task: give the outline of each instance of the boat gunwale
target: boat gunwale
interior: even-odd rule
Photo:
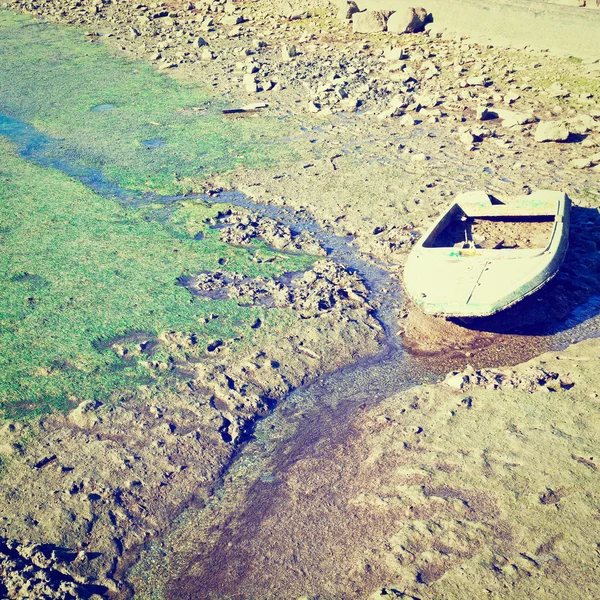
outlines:
[[[533,248],[478,248],[462,249],[449,246],[436,247],[431,245],[450,223],[446,221],[453,219],[456,209],[468,217],[468,214],[460,203],[459,198],[437,219],[417,243],[414,252],[420,250],[435,253],[448,253],[448,259],[483,257],[488,257],[494,260],[532,258],[551,251],[555,240],[562,238],[562,233],[564,229],[564,218],[567,204],[565,195],[557,200],[555,211],[532,216],[539,217],[545,216],[553,218],[553,227],[548,239],[546,246]],[[524,218],[528,215],[498,215],[498,220],[508,220],[512,217]],[[498,252],[507,253],[528,253],[520,255],[497,256]],[[474,202],[472,206],[478,206]],[[462,250],[468,250],[464,254]],[[531,252],[540,250],[534,254]],[[510,206],[505,204],[502,206]]]

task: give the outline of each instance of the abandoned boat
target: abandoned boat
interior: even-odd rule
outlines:
[[[564,193],[544,190],[503,203],[493,200],[485,192],[468,192],[457,197],[455,201],[416,244],[409,256],[404,272],[405,288],[418,306],[427,314],[451,317],[482,317],[492,315],[516,303],[539,289],[556,274],[567,251],[570,208],[570,200]]]

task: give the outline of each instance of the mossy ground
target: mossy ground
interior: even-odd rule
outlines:
[[[216,338],[241,338],[240,345],[248,334],[257,335],[249,327],[260,316],[265,329],[281,327],[286,320],[285,312],[238,306],[234,300],[207,300],[194,297],[176,281],[183,274],[223,268],[250,276],[269,276],[309,267],[313,257],[278,254],[260,243],[246,249],[231,247],[219,241],[218,233],[203,222],[219,209],[199,202],[162,217],[163,223],[149,217],[153,211],[165,212],[163,207],[145,207],[139,211],[123,208],[57,171],[38,167],[17,156],[7,141],[0,142],[0,194],[2,198],[0,276],[3,283],[0,298],[0,382],[1,412],[12,417],[30,415],[54,408],[65,408],[88,397],[105,400],[143,385],[169,379],[167,374],[156,379],[140,360],[125,361],[99,342],[142,331],[152,338],[164,331],[194,332],[200,345]],[[201,241],[193,238],[200,230],[205,234]],[[257,262],[256,255],[274,260]],[[200,323],[211,314],[221,315]]]
[[[223,101],[219,98],[212,98],[197,85],[179,82],[142,62],[113,57],[103,43],[91,42],[78,30],[64,28],[0,9],[0,112],[34,125],[39,131],[62,142],[53,152],[66,152],[84,166],[100,168],[106,177],[125,188],[171,194],[189,191],[191,179],[198,184],[215,174],[241,165],[259,167],[290,159],[293,155],[290,145],[279,141],[286,136],[286,124],[276,119],[257,118],[235,121],[224,119],[219,109]],[[109,110],[91,110],[100,106]]]
[[[247,250],[225,245],[204,221],[218,210],[202,202],[172,205],[150,204],[139,209],[125,208],[54,169],[37,166],[19,157],[14,147],[0,137],[0,230],[2,291],[0,297],[0,415],[26,418],[84,400],[113,398],[144,385],[168,382],[168,372],[150,371],[143,365],[147,357],[139,356],[127,361],[115,354],[105,342],[141,332],[153,339],[165,331],[193,332],[201,345],[217,338],[237,338],[237,347],[244,344],[252,323],[260,316],[263,326],[260,337],[279,330],[291,317],[283,311],[238,306],[235,301],[198,299],[176,283],[181,274],[223,269],[249,276],[269,276],[309,267],[313,257],[278,254],[259,241]],[[28,123],[53,141],[42,152],[99,171],[110,182],[130,190],[175,194],[189,190],[189,180],[200,181],[243,164],[258,167],[291,158],[290,146],[276,142],[285,135],[284,123],[260,118],[237,122],[225,121],[211,99],[200,87],[175,81],[146,64],[114,57],[103,43],[90,43],[82,32],[0,10],[0,112]],[[154,360],[171,360],[158,349]],[[107,110],[91,110],[100,105],[110,105]],[[203,240],[193,239],[202,230]]]

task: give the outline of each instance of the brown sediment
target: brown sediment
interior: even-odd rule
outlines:
[[[549,592],[568,595],[574,582],[595,597],[599,584],[588,569],[593,562],[598,527],[584,518],[594,510],[595,463],[587,457],[600,433],[597,424],[597,340],[574,345],[561,354],[552,353],[513,368],[462,372],[463,386],[449,379],[449,384],[415,387],[367,409],[355,408],[345,419],[330,423],[329,435],[311,437],[312,420],[285,443],[286,451],[266,459],[262,471],[274,474],[274,480],[232,478],[219,506],[208,510],[210,524],[184,526],[168,542],[174,576],[163,587],[166,598],[328,597],[385,598],[384,589],[428,600],[448,596],[479,598],[491,594],[542,597]],[[560,381],[569,381],[570,388],[561,387]],[[538,468],[542,456],[546,457],[543,469]]]
[[[489,249],[521,249],[544,248],[548,245],[554,224],[553,217],[543,218],[486,219],[480,218],[453,219],[449,224],[433,241],[433,247],[465,247],[471,244],[476,248]]]

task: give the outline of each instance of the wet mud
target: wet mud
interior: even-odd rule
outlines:
[[[589,417],[598,411],[593,341],[581,347],[575,345],[562,355],[550,354],[515,368],[472,370],[451,374],[443,385],[415,387],[372,406],[354,404],[351,397],[336,409],[339,419],[326,410],[314,418],[300,411],[292,417],[299,424],[293,436],[281,436],[275,447],[260,439],[248,446],[244,464],[233,468],[216,505],[208,506],[204,515],[190,515],[160,551],[171,559],[163,586],[165,598],[205,598],[366,597],[379,586],[380,597],[464,597],[467,571],[469,597],[519,598],[530,592],[541,599],[553,585],[564,593],[575,585],[594,594],[584,574],[593,553],[594,533],[579,519],[595,502],[578,491],[594,487],[595,459],[586,457],[598,428],[573,414],[573,408]],[[541,451],[550,453],[555,464],[539,470],[534,456]],[[560,534],[565,518],[573,518],[572,527]],[[274,420],[271,431],[277,431],[282,421]]]
[[[562,349],[577,341],[600,336],[597,298],[593,288],[578,296],[575,289],[559,314],[552,310],[555,287],[567,285],[561,278],[502,316],[464,324],[426,316],[411,307],[401,306],[400,286],[372,265],[365,279],[386,334],[382,350],[294,392],[248,435],[248,440],[232,462],[214,502],[201,512],[186,512],[172,534],[151,548],[130,575],[134,589],[146,589],[138,576],[151,562],[166,598],[245,598],[251,589],[260,590],[260,597],[282,598],[283,588],[274,581],[274,573],[287,568],[277,562],[276,554],[286,554],[285,565],[298,565],[294,575],[283,577],[283,581],[314,582],[320,569],[334,576],[347,569],[342,557],[350,542],[360,546],[365,538],[371,539],[371,527],[383,534],[393,523],[380,514],[374,521],[343,522],[349,517],[333,490],[352,486],[356,468],[343,457],[355,450],[367,463],[369,458],[356,449],[354,423],[386,399],[415,386],[435,381],[448,372],[459,375],[458,389],[468,392],[474,385],[494,389],[504,386],[532,393],[542,387],[551,391],[572,389],[570,375],[532,369],[531,374],[521,378],[489,370],[498,365],[512,365],[526,361],[545,351]],[[381,570],[361,572],[359,588],[330,587],[332,596],[322,593],[327,587],[321,580],[318,597],[340,597],[340,593],[361,596],[381,579]],[[312,561],[327,560],[322,547],[311,549],[304,547],[312,536],[331,546],[338,562],[328,571]],[[589,258],[588,252],[581,253],[575,240],[566,260],[567,273]],[[575,233],[595,222],[596,217],[584,209],[574,211]],[[421,583],[434,582],[447,566],[421,570]],[[290,509],[290,479],[298,483],[301,498]],[[327,470],[313,491],[309,471],[323,467]],[[268,213],[290,219],[289,211],[267,207]],[[329,502],[342,521],[327,513]],[[334,528],[339,528],[340,547],[335,545]],[[296,558],[287,556],[289,547],[297,547]],[[157,555],[168,561],[161,567],[156,565]],[[483,511],[480,518],[486,520],[494,518]],[[323,239],[333,246],[338,244],[327,236]],[[302,517],[294,518],[295,511],[302,511]],[[312,493],[323,503],[318,507]],[[339,470],[331,463],[340,460]]]

